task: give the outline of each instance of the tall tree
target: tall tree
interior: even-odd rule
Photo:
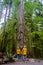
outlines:
[[[25,41],[25,26],[24,13],[24,1],[23,0],[19,0],[18,13],[18,42],[21,48],[22,48]]]

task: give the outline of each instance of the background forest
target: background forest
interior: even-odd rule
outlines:
[[[29,53],[33,56],[31,57],[42,58],[43,58],[43,0],[23,0],[24,4],[24,12],[25,26],[25,33],[26,41],[28,52]],[[15,51],[17,43],[18,43],[17,35],[18,31],[18,21],[17,17],[18,17],[17,13],[18,9],[18,5],[20,4],[19,0],[0,0],[0,52],[5,52],[7,54],[13,53]]]

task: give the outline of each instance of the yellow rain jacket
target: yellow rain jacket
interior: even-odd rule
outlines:
[[[22,54],[25,55],[27,54],[27,47],[24,46],[22,50]]]
[[[16,53],[19,54],[20,54],[20,48],[17,48]]]

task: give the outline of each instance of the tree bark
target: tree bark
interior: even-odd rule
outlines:
[[[22,48],[25,42],[25,26],[24,13],[24,5],[23,0],[21,0],[19,1],[18,12],[18,43],[20,46]]]

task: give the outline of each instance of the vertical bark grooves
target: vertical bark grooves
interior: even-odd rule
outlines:
[[[18,42],[21,48],[22,47],[23,47],[25,40],[25,34],[24,36],[25,32],[25,26],[24,13],[24,5],[23,0],[20,0],[20,2],[18,8]]]

